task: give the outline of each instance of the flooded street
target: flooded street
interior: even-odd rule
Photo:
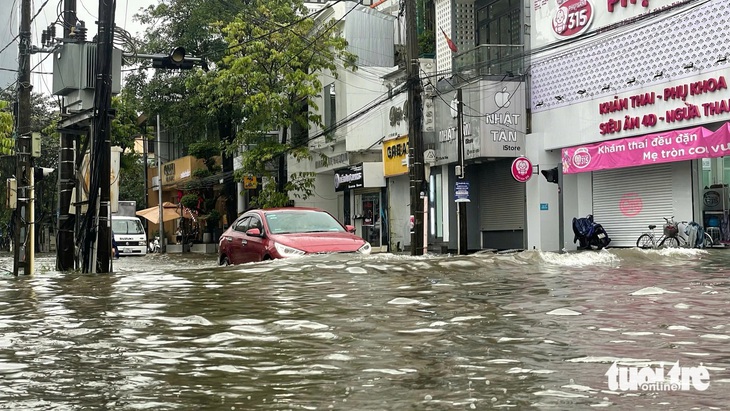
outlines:
[[[13,267],[10,254],[0,256],[0,365],[0,409],[47,410],[107,409],[122,410],[246,410],[255,409],[426,410],[507,408],[568,409],[598,406],[619,409],[724,409],[730,400],[730,252],[719,250],[622,250],[561,254],[537,252],[418,257],[384,254],[369,256],[324,256],[217,268],[214,255],[160,255],[114,260],[114,275],[91,275],[55,272],[53,256],[38,258],[36,276],[16,278],[6,272]],[[610,389],[607,374],[615,360],[621,367],[665,366],[666,374],[677,360],[682,367],[707,367],[709,387],[674,391]]]

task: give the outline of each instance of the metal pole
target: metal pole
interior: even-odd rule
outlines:
[[[564,211],[563,181],[562,165],[558,164],[558,201],[559,223],[559,251],[562,252],[565,248],[565,239],[564,226],[565,222]]]
[[[416,17],[417,12],[415,0],[405,0],[405,6],[407,57],[406,67],[407,71],[408,101],[409,147],[410,206],[411,214],[414,218],[414,226],[411,236],[411,255],[423,255],[423,233],[425,229],[424,214],[422,197],[427,195],[425,187],[424,174],[424,146],[422,132],[422,107],[421,84],[419,75],[418,48]]]
[[[457,119],[458,155],[459,173],[457,173],[457,178],[462,180],[465,176],[465,147],[463,131],[463,114],[462,89],[458,88],[456,93],[457,99]],[[466,254],[468,250],[467,221],[466,207],[464,202],[458,202],[457,205],[458,246],[458,255]]]
[[[157,113],[156,120],[157,124],[156,128],[157,140],[157,152],[156,154],[157,158],[158,176],[158,197],[159,219],[158,221],[160,237],[160,253],[165,253],[166,251],[163,222],[163,206],[162,183],[163,180],[162,175],[161,148],[160,127],[160,117]]]

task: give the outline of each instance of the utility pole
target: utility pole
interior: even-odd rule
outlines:
[[[33,271],[34,246],[32,233],[33,225],[33,201],[30,188],[33,183],[33,159],[31,155],[31,137],[30,133],[31,117],[31,92],[32,88],[30,74],[31,34],[30,30],[31,18],[31,0],[22,0],[19,42],[19,55],[18,98],[17,139],[16,178],[18,182],[18,204],[15,212],[14,227],[14,259],[13,274],[17,276],[21,267],[25,275],[31,275]]]
[[[89,221],[94,222],[91,229],[85,234],[88,236],[85,242],[87,260],[84,265],[84,272],[105,273],[110,272],[111,241],[111,211],[110,188],[111,157],[110,130],[113,113],[111,106],[112,84],[112,62],[114,19],[116,0],[100,0],[97,45],[96,78],[94,101],[93,142],[90,158],[90,183],[88,211],[86,217],[88,226]],[[95,248],[90,247],[93,241]]]
[[[160,117],[157,113],[156,120],[157,153],[156,151],[157,162],[158,184],[158,209],[159,217],[158,224],[159,222],[160,249],[160,253],[166,253],[166,244],[164,231],[163,210],[163,202],[162,187],[163,177],[161,155],[161,144]]]
[[[423,255],[423,240],[425,228],[423,198],[428,195],[425,184],[424,161],[424,145],[422,131],[422,100],[418,56],[419,52],[416,19],[416,0],[405,0],[406,36],[408,103],[409,147],[410,205],[411,214],[414,218],[414,226],[411,232],[411,255]]]
[[[463,103],[462,88],[456,90],[457,104],[457,109],[458,151],[458,169],[455,176],[460,180],[463,180],[465,176],[465,155],[464,150],[465,148],[463,130]],[[456,203],[457,207],[457,215],[458,219],[457,223],[458,239],[457,253],[460,255],[467,254],[468,247],[467,236],[467,219],[465,202],[460,201]]]
[[[56,270],[61,271],[73,270],[75,266],[75,215],[70,213],[73,189],[75,185],[75,152],[74,145],[75,135],[62,131],[60,137],[58,196],[58,213],[56,251]],[[71,28],[75,26],[77,21],[76,12],[76,0],[64,0],[63,23],[63,38],[68,40],[71,36]],[[66,112],[65,106],[61,111]]]

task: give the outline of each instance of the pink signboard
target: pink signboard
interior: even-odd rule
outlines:
[[[566,148],[562,150],[562,161],[563,173],[568,174],[645,165],[697,159],[719,157],[730,155],[730,123],[725,123],[715,133],[703,127],[645,135],[638,137],[613,140],[581,146]]]
[[[533,169],[532,164],[527,158],[523,157],[517,157],[513,162],[511,168],[511,172],[514,179],[519,182],[524,182],[528,181],[531,177],[533,173]]]

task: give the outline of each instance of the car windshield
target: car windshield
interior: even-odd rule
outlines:
[[[138,219],[130,220],[120,220],[112,219],[112,230],[114,234],[144,234],[144,230],[141,223]]]
[[[345,232],[343,226],[334,218],[329,214],[325,212],[310,210],[281,210],[266,213],[266,219],[269,229],[272,234],[300,233],[315,232]]]

